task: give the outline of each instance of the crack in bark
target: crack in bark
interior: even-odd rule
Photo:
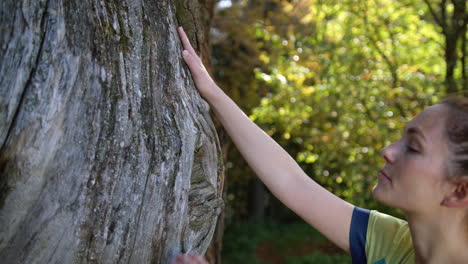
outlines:
[[[123,241],[122,246],[119,250],[118,261],[116,262],[119,262],[123,259],[125,251],[125,247],[127,243],[127,240],[130,227],[128,222],[125,226],[122,237],[123,237]]]
[[[194,22],[195,32],[200,32],[199,30],[198,23],[195,22],[196,20],[197,22],[196,17],[194,13],[192,11],[188,6],[184,6],[190,15],[191,15],[192,19]],[[197,36],[195,36],[195,41],[196,46],[200,54],[201,49],[201,45],[200,44]]]
[[[208,236],[210,233],[211,229],[207,229],[207,231],[200,239],[196,245],[195,248],[200,248],[202,244]]]
[[[136,230],[139,230],[138,229],[138,225],[139,227],[142,211],[144,202],[147,189],[148,182],[151,174],[149,173],[148,173],[145,181],[145,185],[143,190],[142,199],[141,203],[140,203],[138,211],[138,215],[136,223]],[[134,250],[137,238],[139,232],[137,231],[136,231],[135,234],[130,253],[128,260],[128,263],[130,264],[131,259],[133,255]]]
[[[57,250],[57,249],[61,243],[62,239],[63,240],[65,233],[66,230],[64,229],[59,240],[56,244],[56,245],[51,254],[47,262],[47,263],[51,263],[51,261]]]
[[[25,84],[19,100],[9,127],[5,137],[0,148],[0,154],[3,152],[7,144],[6,143],[8,140],[12,131],[15,126],[21,107],[24,102],[26,95],[27,88],[31,86],[33,75],[37,72],[37,68],[41,57],[42,49],[44,45],[47,33],[47,29],[48,25],[46,19],[50,0],[47,0],[42,15],[41,19],[40,26],[43,31],[40,38],[41,42],[35,59],[35,64],[31,67],[33,67]]]

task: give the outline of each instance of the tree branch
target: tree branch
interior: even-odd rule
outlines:
[[[439,18],[434,10],[431,5],[429,1],[430,0],[424,0],[430,12],[437,24],[439,24],[442,28],[442,29],[445,33],[445,26],[446,28],[445,21],[441,19],[443,18]]]
[[[374,46],[378,54],[381,55],[384,60],[388,66],[393,78],[392,83],[393,88],[397,87],[399,81],[398,79],[398,75],[396,71],[397,67],[392,61],[378,45],[377,41],[383,42],[381,39],[379,34],[375,28],[370,26],[369,24],[367,12],[367,6],[365,3],[364,9],[363,7],[364,13],[363,15],[365,28],[369,31],[367,32],[373,32],[369,34],[367,34],[371,44]],[[377,39],[374,38],[373,35],[377,35]]]

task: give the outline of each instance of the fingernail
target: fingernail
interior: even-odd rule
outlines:
[[[186,50],[185,50],[182,52],[183,56],[188,56],[189,54],[190,53]]]

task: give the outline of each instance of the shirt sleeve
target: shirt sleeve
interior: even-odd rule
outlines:
[[[383,258],[386,263],[414,263],[414,252],[412,244],[410,231],[407,222],[401,219],[372,210],[369,217],[367,233],[367,242],[365,250],[369,263],[379,263]]]
[[[366,245],[366,241],[368,225],[369,221],[370,211],[368,210],[357,207],[355,207],[353,211],[351,222],[349,237],[350,250],[353,264],[367,264],[366,251],[365,253]]]

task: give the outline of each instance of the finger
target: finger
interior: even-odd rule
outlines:
[[[198,259],[199,262],[197,263],[202,264],[209,264],[205,258],[201,256],[199,256]]]
[[[179,257],[181,257],[180,260],[181,260],[180,264],[193,264],[194,262],[190,256],[185,254],[184,254]]]
[[[191,258],[192,263],[197,264],[206,264],[206,262],[203,257],[193,254],[189,254],[190,260]]]
[[[184,49],[189,51],[192,55],[197,56],[197,55],[192,46],[187,36],[182,27],[179,27],[178,30],[179,35],[183,45]]]
[[[182,259],[180,255],[178,256],[173,260],[171,264],[182,264],[182,262],[183,264]]]
[[[193,77],[195,79],[202,75],[203,73],[203,69],[202,67],[196,58],[186,50],[184,50],[182,54],[183,57],[187,65],[188,65]]]
[[[184,30],[183,31],[183,27],[179,27],[178,29],[179,35],[183,45],[184,49],[188,51],[191,55],[193,55],[196,61],[201,65],[203,64],[200,58],[195,51],[191,45],[189,40]],[[203,65],[202,67],[204,67]]]

